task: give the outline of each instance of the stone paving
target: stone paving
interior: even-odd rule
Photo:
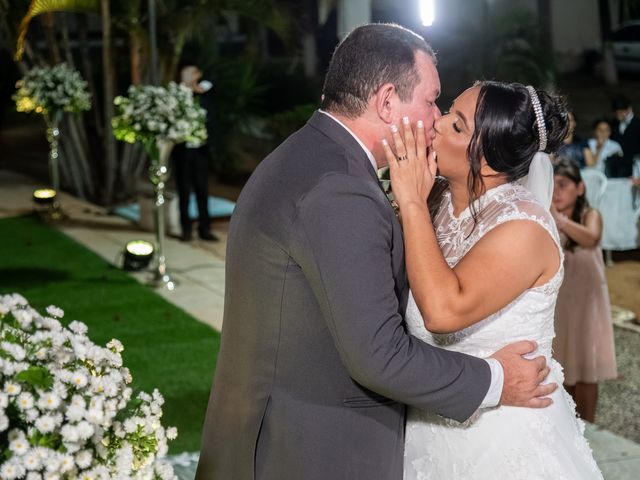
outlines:
[[[224,255],[226,244],[227,223],[213,223],[213,231],[222,240],[217,243],[198,242],[182,243],[173,238],[168,238],[166,244],[167,265],[180,286],[173,291],[156,290],[159,295],[186,311],[195,318],[219,331],[222,325],[224,293]],[[153,240],[153,235],[124,219],[108,215],[103,208],[93,205],[66,194],[61,194],[61,204],[68,218],[58,223],[57,227],[67,235],[96,253],[112,264],[119,265],[121,261],[120,256],[126,242],[134,239]],[[640,471],[640,445],[593,425],[587,425],[586,433],[597,461],[602,470],[606,480],[636,480]],[[0,218],[27,214],[33,211],[31,196],[34,189],[43,186],[28,178],[5,170],[0,170]],[[194,480],[197,457],[194,452],[171,457],[181,480]],[[149,273],[131,273],[135,278],[144,283],[149,280]],[[638,402],[637,398],[629,401]]]

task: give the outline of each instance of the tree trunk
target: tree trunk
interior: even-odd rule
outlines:
[[[75,169],[74,174],[78,174],[82,180],[84,189],[91,198],[95,195],[95,185],[91,168],[88,159],[86,137],[83,140],[83,136],[81,132],[82,121],[73,117],[67,117],[66,126],[69,134],[76,148],[77,157],[76,160],[77,169]]]
[[[82,14],[78,14],[76,15],[79,40],[80,54],[84,78],[88,82],[88,86],[92,99],[92,111],[94,127],[99,137],[103,137],[104,133],[104,129],[102,124],[101,115],[102,111],[94,79],[89,47],[88,30],[86,15]],[[82,15],[86,18],[80,18]]]
[[[111,125],[111,120],[114,115],[114,108],[113,101],[115,94],[115,72],[111,46],[111,21],[109,5],[109,0],[101,0],[102,26],[103,50],[103,73],[104,95],[104,143],[105,147],[104,182],[104,201],[108,205],[112,202],[115,185],[117,168],[116,149],[116,142]]]
[[[173,44],[172,55],[166,59],[166,63],[163,64],[164,70],[161,77],[163,84],[165,84],[175,79],[177,74],[178,65],[186,39],[186,34],[182,33],[177,35],[173,38]]]
[[[139,85],[142,83],[141,72],[141,56],[142,46],[138,32],[134,32],[132,31],[129,36],[130,48],[131,81],[131,85]]]
[[[67,19],[67,15],[63,12],[61,16],[61,31],[63,48],[64,48],[66,62],[72,67],[75,68],[75,64],[70,44],[68,24]]]
[[[44,29],[46,42],[51,56],[50,59],[52,64],[56,64],[61,63],[61,56],[59,47],[57,42],[55,30],[55,21],[53,13],[49,12],[42,15],[41,18],[42,24]]]

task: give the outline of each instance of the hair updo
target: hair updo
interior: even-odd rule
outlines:
[[[531,97],[526,87],[518,83],[507,83],[491,81],[476,82],[480,88],[474,118],[476,126],[467,151],[470,164],[468,186],[471,199],[475,199],[484,193],[485,187],[480,173],[482,157],[493,170],[506,177],[508,181],[515,181],[527,175],[532,158],[539,150],[539,132]],[[542,109],[547,135],[547,145],[543,151],[550,154],[556,152],[567,135],[569,126],[567,105],[564,98],[550,94],[543,90],[536,90]]]

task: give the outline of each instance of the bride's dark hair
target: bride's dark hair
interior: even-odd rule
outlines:
[[[467,150],[470,163],[468,183],[472,200],[484,193],[484,184],[480,175],[481,159],[485,158],[489,166],[500,175],[504,175],[508,181],[515,181],[527,175],[532,158],[539,149],[539,133],[531,97],[526,87],[518,83],[507,83],[491,81],[485,81],[474,84],[480,87],[475,114],[475,128]],[[564,98],[553,95],[543,90],[535,90],[542,108],[547,136],[546,153],[555,153],[568,133],[569,124],[567,107]]]

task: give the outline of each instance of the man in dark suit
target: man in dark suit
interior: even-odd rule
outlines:
[[[201,144],[183,143],[176,145],[173,152],[174,168],[178,196],[181,228],[181,241],[190,241],[192,237],[192,223],[189,213],[189,201],[191,192],[194,192],[198,209],[198,234],[200,239],[207,241],[215,241],[219,240],[210,230],[210,219],[208,209],[208,187],[210,152],[209,147],[214,144],[211,139],[214,134],[213,124],[212,85],[208,82],[201,82],[202,72],[196,65],[186,64],[181,68],[181,83],[191,89],[203,108],[207,111],[206,125],[208,137],[207,142]]]
[[[624,96],[620,96],[613,99],[612,106],[615,113],[615,117],[612,127],[611,139],[617,142],[621,145],[623,154],[622,158],[616,157],[610,158],[606,167],[608,176],[619,177],[632,177],[634,160],[640,156],[640,120],[634,114],[630,100]]]
[[[440,87],[433,51],[423,39],[412,32],[396,25],[365,25],[354,30],[336,50],[325,80],[322,109],[260,164],[242,192],[231,221],[226,262],[225,312],[221,347],[205,424],[196,480],[402,480],[406,403],[463,421],[479,407],[498,404],[544,406],[550,401],[542,398],[556,387],[538,385],[548,370],[543,359],[525,360],[520,356],[536,348],[531,342],[519,342],[498,352],[489,361],[431,347],[406,333],[403,317],[407,291],[401,227],[377,179],[376,168],[385,165],[380,139],[390,137],[389,127],[405,116],[423,120],[430,129],[440,113],[435,103]]]

